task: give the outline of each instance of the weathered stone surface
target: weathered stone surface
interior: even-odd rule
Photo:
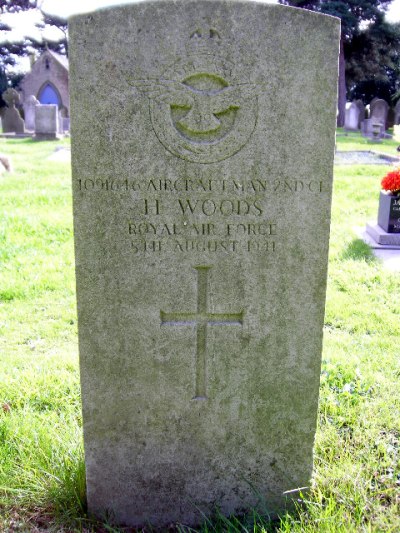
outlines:
[[[362,122],[365,118],[365,106],[362,100],[358,99],[353,102],[357,105],[357,106],[359,110],[359,116],[357,128],[360,129],[361,129],[361,124]]]
[[[35,110],[35,140],[52,140],[57,139],[58,127],[58,106],[54,104],[46,104],[41,105],[36,105]]]
[[[24,121],[21,116],[16,106],[19,103],[20,97],[17,91],[12,88],[10,88],[2,93],[2,96],[7,105],[2,117],[2,125],[3,133],[24,133],[25,129],[24,125]]]
[[[394,120],[394,124],[396,125],[400,124],[400,100],[398,100],[395,107],[394,112],[395,115]]]
[[[375,122],[379,122],[383,124],[383,128],[386,129],[388,112],[389,110],[389,106],[386,101],[382,99],[374,98],[370,104],[370,119]]]
[[[25,101],[23,107],[24,107],[25,125],[27,130],[34,131],[35,127],[35,109],[39,102],[34,95],[29,95]]]
[[[377,140],[382,138],[385,134],[385,127],[381,120],[372,118],[367,118],[369,119],[364,119],[361,123],[361,132],[363,136],[370,137]]]
[[[350,130],[356,130],[358,129],[359,121],[360,110],[356,102],[349,102],[347,104],[346,102],[345,121],[345,129]]]
[[[326,279],[335,125],[339,20],[306,11],[255,2],[166,1],[137,3],[75,17],[70,22],[70,47],[74,213],[82,391],[89,510],[99,516],[110,513],[118,523],[166,525],[172,522],[198,524],[217,507],[226,514],[257,506],[262,511],[276,511],[285,507],[285,492],[309,485],[317,410]]]

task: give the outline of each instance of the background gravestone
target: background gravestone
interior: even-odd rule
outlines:
[[[345,129],[350,130],[356,130],[358,129],[360,110],[358,106],[355,102],[347,102],[346,104],[345,121]]]
[[[35,109],[39,102],[34,95],[30,95],[25,101],[23,105],[24,107],[25,125],[27,130],[34,131],[35,127]]]
[[[59,127],[58,124],[58,106],[54,104],[40,104],[35,106],[35,140],[54,140],[58,138],[57,136]]]
[[[357,129],[361,129],[361,124],[362,122],[365,118],[365,107],[363,101],[360,99],[358,99],[353,102],[357,105],[357,106],[359,110],[359,115]]]
[[[400,100],[398,100],[395,106],[394,111],[394,124],[396,125],[400,124]]]
[[[248,2],[164,2],[136,3],[71,18],[70,47],[74,216],[82,394],[89,511],[100,517],[110,515],[119,524],[164,526],[176,522],[197,525],[217,507],[226,514],[256,507],[262,512],[279,510],[285,507],[285,490],[295,497],[310,481],[317,410],[326,281],[335,128],[339,19],[282,6]]]
[[[4,111],[2,119],[2,123],[3,133],[24,133],[25,130],[24,125],[24,121],[15,105],[19,103],[20,97],[18,93],[15,89],[10,88],[2,93],[3,100],[7,103],[7,107]]]
[[[386,101],[382,99],[374,98],[370,104],[370,119],[374,122],[379,122],[383,124],[384,131],[386,129],[388,112],[389,110],[389,106]]]

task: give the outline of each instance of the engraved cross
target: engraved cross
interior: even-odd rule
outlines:
[[[195,395],[193,399],[200,400],[207,399],[206,392],[207,341],[207,325],[243,325],[243,310],[237,313],[213,313],[208,311],[208,273],[212,266],[196,266],[197,274],[197,312],[168,312],[160,311],[161,325],[171,325],[175,326],[191,324],[195,324],[197,332],[196,353],[196,372]]]

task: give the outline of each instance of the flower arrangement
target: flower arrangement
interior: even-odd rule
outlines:
[[[400,196],[400,167],[388,173],[381,181],[381,186],[383,190],[387,191],[393,195]]]

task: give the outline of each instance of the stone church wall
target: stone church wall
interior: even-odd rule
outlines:
[[[67,61],[63,58],[58,59],[56,55],[48,51],[43,54],[34,64],[31,71],[23,79],[20,84],[22,95],[21,101],[24,102],[30,95],[34,95],[38,100],[40,95],[41,90],[49,83],[59,95],[61,102],[60,109],[65,108],[64,113],[69,117],[69,96],[68,73],[68,68],[62,63]]]

